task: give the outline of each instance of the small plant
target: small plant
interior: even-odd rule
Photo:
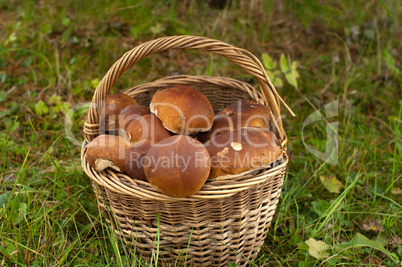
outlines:
[[[331,250],[331,246],[322,241],[318,241],[313,238],[308,239],[304,242],[308,245],[309,250],[309,254],[313,257],[319,260],[330,261],[341,257],[345,254],[350,253],[350,249],[354,249],[355,251],[360,248],[369,248],[377,250],[385,254],[392,263],[398,265],[400,262],[400,260],[396,253],[391,253],[382,245],[380,241],[376,240],[371,240],[359,233],[356,233],[350,242],[345,242],[334,245]],[[331,257],[328,249],[335,252]]]
[[[298,89],[298,85],[297,80],[300,76],[297,70],[299,63],[296,61],[291,61],[291,59],[283,54],[281,54],[279,63],[280,69],[277,68],[277,64],[268,54],[264,53],[262,56],[264,66],[268,76],[271,80],[274,86],[278,88],[283,88],[283,76],[286,81],[296,89]]]
[[[62,101],[61,96],[55,95],[54,95],[49,98],[47,102],[45,102],[41,100],[34,105],[35,114],[39,116],[43,116],[49,114],[50,114],[50,118],[54,119],[55,118],[57,117],[57,113],[61,113],[66,114],[71,107],[71,103],[66,101]]]
[[[395,58],[393,56],[389,50],[385,49],[384,49],[382,53],[382,55],[386,64],[386,65],[388,68],[394,75],[399,76],[400,74],[400,69],[397,67]]]

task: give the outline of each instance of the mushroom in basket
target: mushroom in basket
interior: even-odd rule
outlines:
[[[118,130],[119,126],[119,115],[125,107],[132,105],[137,105],[137,102],[133,98],[128,95],[120,93],[114,93],[116,94],[111,94],[106,97],[104,105],[100,115],[100,126],[102,130],[109,132],[113,132]]]
[[[154,94],[150,104],[150,111],[156,115],[161,121],[165,128],[174,133],[188,135],[200,132],[208,131],[212,126],[214,114],[213,109],[207,97],[202,93],[196,89],[188,86],[177,86],[161,90],[160,90]]]
[[[188,136],[180,135],[175,135],[163,140],[151,147],[146,156],[144,163],[144,169],[145,175],[150,184],[159,191],[169,196],[181,198],[190,196],[198,192],[207,180],[210,170],[210,158],[207,149],[198,141]]]
[[[111,135],[103,134],[105,135],[100,135],[95,138],[90,142],[87,145],[86,161],[97,171],[100,172],[107,168],[111,168],[119,172],[125,173],[124,161],[126,152],[131,146],[130,142],[119,136]]]
[[[200,142],[204,143],[211,139],[212,136],[218,135],[226,131],[230,131],[235,130],[242,127],[257,127],[271,129],[271,122],[270,111],[268,106],[262,105],[250,100],[241,100],[231,105],[226,107],[216,114],[214,118],[213,126],[209,131],[205,132],[198,133],[196,137]]]
[[[212,137],[205,145],[205,146],[209,153],[211,160],[211,171],[208,179],[224,179],[234,175],[242,173],[266,165],[279,159],[283,152],[278,141],[274,133],[264,128],[248,127],[246,128],[242,128],[232,131],[227,131]]]

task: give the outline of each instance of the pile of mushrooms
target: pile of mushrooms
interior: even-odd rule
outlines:
[[[234,175],[255,169],[273,162],[281,158],[282,154],[282,149],[274,133],[270,130],[272,126],[269,107],[247,100],[241,100],[221,110],[215,115],[212,106],[207,97],[198,90],[188,86],[177,86],[157,91],[153,96],[149,108],[137,104],[136,100],[125,94],[112,94],[107,96],[100,118],[100,124],[105,133],[100,135],[87,144],[86,159],[90,166],[97,171],[102,173],[107,167],[126,174],[133,179],[147,181],[157,190],[166,195],[179,198],[190,196],[198,192],[208,179],[227,179]]]

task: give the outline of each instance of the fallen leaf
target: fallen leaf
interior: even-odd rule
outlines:
[[[362,224],[362,228],[364,231],[368,231],[383,232],[384,230],[384,228],[380,220],[375,220],[371,218],[367,220]]]
[[[315,258],[318,259],[323,259],[328,258],[330,254],[327,252],[325,251],[331,248],[330,245],[329,245],[322,241],[318,241],[313,238],[309,238],[305,243],[309,246],[309,254]]]
[[[392,194],[402,194],[402,189],[398,188],[394,188],[391,190]]]
[[[402,245],[402,239],[396,235],[391,235],[391,236],[390,240],[391,239],[389,244],[395,247],[400,246],[398,245]]]
[[[0,181],[3,180],[5,184],[6,183],[13,183],[17,178],[17,176],[16,176],[13,173],[3,176],[2,180],[1,178]]]
[[[320,176],[320,179],[324,186],[329,192],[334,193],[340,193],[340,191],[343,187],[343,184],[334,176],[329,177],[327,176]]]

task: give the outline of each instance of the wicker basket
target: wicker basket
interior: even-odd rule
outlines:
[[[110,214],[107,218],[108,223],[119,237],[128,245],[135,247],[135,252],[145,258],[151,257],[158,248],[158,264],[171,264],[177,262],[202,266],[227,266],[231,261],[244,266],[256,256],[262,246],[277,205],[288,159],[286,152],[286,138],[280,118],[279,101],[283,102],[276,92],[263,67],[256,57],[247,51],[219,41],[202,37],[186,36],[173,36],[158,39],[144,43],[125,53],[108,71],[95,91],[84,128],[85,138],[81,155],[83,169],[90,178],[101,208]],[[185,49],[202,50],[221,55],[231,61],[256,78],[260,86],[262,95],[250,85],[241,81],[224,77],[190,76],[182,75],[168,77],[129,89],[125,93],[133,97],[140,104],[148,106],[153,95],[157,90],[175,85],[189,85],[203,92],[209,99],[215,112],[241,99],[251,99],[270,106],[273,117],[277,118],[273,129],[283,146],[283,158],[279,161],[255,170],[235,176],[231,180],[209,181],[193,196],[179,199],[166,196],[155,190],[148,182],[134,181],[127,176],[108,169],[100,173],[93,170],[85,160],[86,144],[99,134],[99,110],[102,103],[119,77],[130,67],[142,58],[155,53],[172,49]]]

